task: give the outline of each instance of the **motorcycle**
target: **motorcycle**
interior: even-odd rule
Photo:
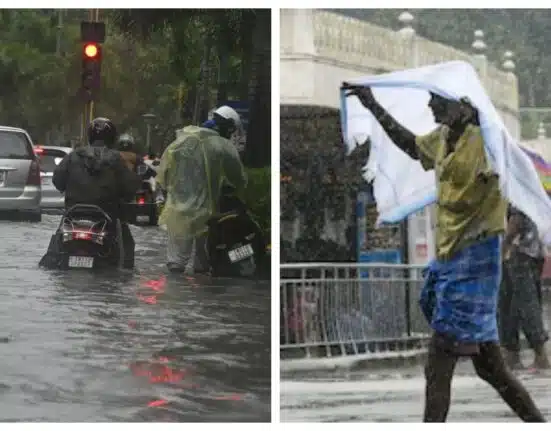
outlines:
[[[77,204],[66,211],[61,220],[59,227],[53,237],[48,252],[41,260],[40,266],[51,267],[62,269],[80,268],[97,269],[110,267],[114,268],[121,267],[124,255],[120,224],[119,220],[114,220],[98,206],[92,205]],[[56,253],[50,254],[50,248]]]
[[[226,277],[250,277],[257,276],[264,267],[267,257],[267,245],[261,229],[251,217],[243,202],[232,194],[228,189],[222,193],[219,209],[219,213],[208,221],[208,229],[206,241],[206,249],[213,276]]]
[[[130,208],[129,213],[129,220],[131,224],[136,224],[138,216],[148,216],[148,225],[155,226],[158,224],[158,217],[156,203],[156,194],[155,177],[157,174],[154,167],[159,165],[159,161],[154,161],[151,166],[145,162],[137,167],[137,172],[142,178],[141,186],[137,193],[134,201],[128,204]]]

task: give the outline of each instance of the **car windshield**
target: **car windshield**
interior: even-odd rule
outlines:
[[[65,152],[58,150],[51,150],[45,149],[40,153],[38,155],[40,166],[41,172],[54,172],[55,168],[59,162],[66,154]]]
[[[11,131],[0,131],[0,158],[9,159],[33,159],[33,154],[31,144],[24,133]]]

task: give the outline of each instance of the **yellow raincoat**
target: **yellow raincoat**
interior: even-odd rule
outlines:
[[[227,184],[233,186],[239,194],[246,186],[246,175],[237,150],[230,141],[221,137],[216,131],[205,128],[193,126],[189,126],[177,131],[175,141],[171,143],[163,153],[157,173],[156,181],[167,193],[167,199],[159,219],[159,225],[165,225],[170,234],[180,237],[196,237],[206,232],[207,228],[206,223],[209,218],[216,213],[222,185]]]

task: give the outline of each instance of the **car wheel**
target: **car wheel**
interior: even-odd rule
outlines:
[[[23,214],[23,220],[36,223],[40,223],[42,220],[42,215],[41,211],[30,211],[32,212],[27,212]]]

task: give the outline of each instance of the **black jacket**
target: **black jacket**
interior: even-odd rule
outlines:
[[[141,179],[127,168],[119,152],[102,146],[89,146],[79,148],[67,155],[55,169],[52,180],[55,187],[61,192],[65,193],[65,205],[66,209],[76,204],[86,204],[97,205],[113,217],[125,219],[122,213],[122,203],[132,200],[141,184]]]

